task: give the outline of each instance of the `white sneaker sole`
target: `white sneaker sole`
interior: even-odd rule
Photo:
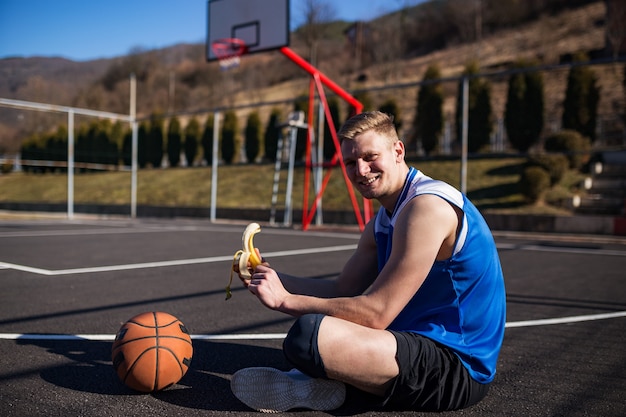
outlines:
[[[298,408],[321,411],[332,410],[341,406],[345,400],[345,385],[341,382],[332,380],[311,378],[295,378],[284,372],[273,368],[258,367],[243,369],[235,373],[231,380],[231,390],[238,399],[249,407],[258,411],[268,413],[276,413]]]

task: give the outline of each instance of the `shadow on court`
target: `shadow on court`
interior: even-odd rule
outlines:
[[[230,375],[242,367],[246,367],[258,365],[260,358],[270,366],[284,368],[286,364],[279,349],[220,342],[221,343],[193,340],[194,353],[191,367],[179,383],[163,391],[149,394],[138,393],[126,387],[118,378],[111,364],[111,342],[104,342],[88,340],[56,341],[44,341],[20,340],[15,343],[20,346],[28,345],[35,346],[50,354],[63,356],[69,360],[65,364],[38,370],[41,379],[55,386],[76,392],[114,396],[146,397],[150,396],[157,400],[183,407],[204,410],[222,411],[247,410],[245,406],[237,401],[230,391],[228,379],[222,375]],[[20,378],[22,375],[13,375],[12,378]]]

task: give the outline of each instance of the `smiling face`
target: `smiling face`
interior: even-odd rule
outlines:
[[[389,138],[373,130],[368,130],[350,139],[344,138],[341,147],[344,162],[349,179],[357,189],[365,198],[378,200],[387,210],[392,211],[403,186],[409,168],[404,161],[405,149],[403,143],[396,138]]]

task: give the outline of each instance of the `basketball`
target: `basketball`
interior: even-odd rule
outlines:
[[[193,349],[190,335],[183,323],[175,317],[167,313],[161,312],[146,312],[133,317],[123,324],[117,333],[112,348],[112,360],[114,369],[123,383],[134,390],[142,392],[153,392],[161,390],[175,384],[184,376],[188,369],[192,358]]]

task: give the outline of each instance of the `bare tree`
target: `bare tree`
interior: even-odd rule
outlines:
[[[606,16],[607,18],[607,25],[606,29],[607,47],[610,48],[613,58],[617,58],[626,45],[626,2],[623,0],[606,0],[607,8]]]
[[[482,0],[473,0],[461,1],[457,0],[447,2],[448,13],[457,29],[461,43],[462,42],[480,41],[482,34]]]
[[[320,42],[324,37],[326,30],[326,24],[330,22],[336,18],[336,11],[333,5],[329,1],[323,0],[304,0],[301,4],[302,25],[298,31],[300,33],[305,44],[309,49],[309,60],[312,65],[317,65],[317,50]]]
[[[386,83],[391,80],[398,67],[398,61],[402,56],[404,41],[401,31],[397,30],[396,22],[388,22],[378,26],[373,37],[373,43],[370,50],[374,61],[379,67],[381,72],[381,76]]]
[[[375,32],[372,37],[374,39],[365,39],[373,41],[371,45],[365,45],[370,47],[372,58],[380,67],[383,79],[388,82],[393,76],[398,66],[397,61],[402,58],[408,48],[410,31],[416,26],[414,17],[410,16],[409,10],[418,3],[414,0],[398,0],[396,1],[401,7],[394,13],[389,14],[375,25]]]

